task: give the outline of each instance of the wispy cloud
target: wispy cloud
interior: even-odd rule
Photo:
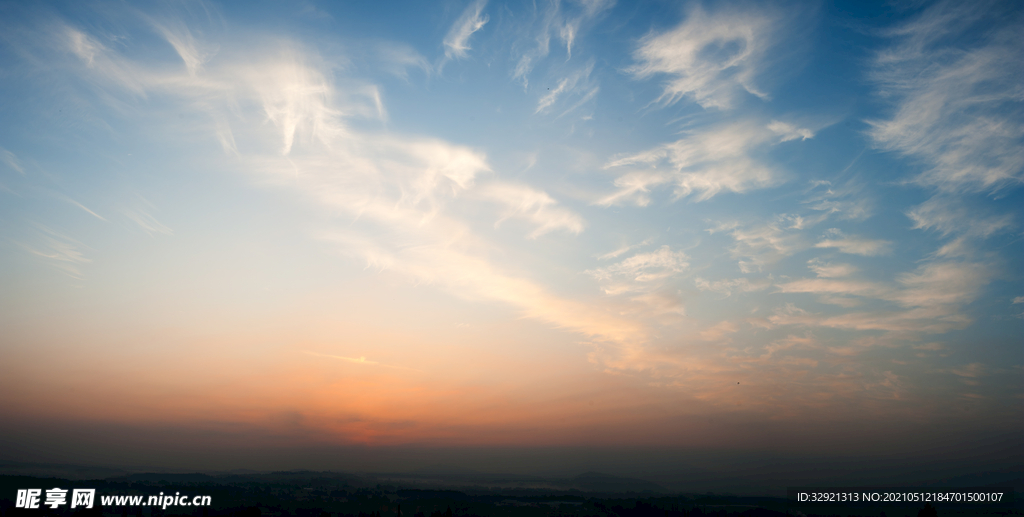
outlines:
[[[193,36],[192,32],[181,21],[159,23],[155,20],[150,20],[153,26],[173,47],[183,61],[190,76],[195,77],[203,65],[208,59],[208,53],[200,50],[198,42]]]
[[[328,211],[349,218],[351,222],[315,232],[315,237],[334,245],[339,253],[378,269],[470,299],[507,304],[522,315],[580,334],[611,347],[630,346],[645,339],[644,326],[624,318],[609,316],[605,309],[553,294],[518,268],[503,266],[488,258],[498,243],[462,217],[469,208],[491,214],[496,221],[523,220],[534,226],[529,235],[533,239],[552,231],[581,232],[585,221],[541,189],[495,180],[479,181],[481,175],[493,173],[485,152],[431,137],[369,130],[352,123],[378,117],[385,107],[373,84],[334,74],[318,54],[288,40],[276,41],[270,51],[258,42],[232,42],[240,47],[227,49],[200,67],[194,80],[188,73],[133,60],[98,44],[83,32],[71,30],[79,36],[76,56],[97,65],[80,71],[108,91],[131,90],[204,113],[213,121],[205,128],[237,156],[243,169],[264,186],[297,191]],[[154,207],[145,201],[122,210],[123,214],[151,234],[172,232],[152,215]],[[466,13],[470,30],[483,20],[482,4],[473,4]],[[452,49],[462,48],[460,40],[455,37]]]
[[[941,197],[933,197],[927,201],[910,209],[906,214],[914,223],[913,229],[936,230],[943,236],[955,234],[986,238],[995,233],[1011,228],[1013,224],[1013,216],[1009,214],[998,216],[979,216],[978,209],[969,209],[959,198]]]
[[[535,225],[536,229],[530,233],[529,238],[536,238],[549,232],[560,229],[576,234],[584,230],[584,221],[579,215],[567,209],[557,206],[557,202],[546,193],[527,186],[494,182],[479,188],[479,194],[483,197],[497,203],[505,205],[506,209],[495,226],[511,218],[524,219]]]
[[[612,169],[629,168],[613,182],[619,190],[598,200],[597,204],[605,206],[629,203],[644,207],[651,202],[649,194],[654,187],[665,184],[674,184],[674,199],[678,200],[696,193],[696,201],[705,201],[722,192],[734,192],[739,193],[780,184],[786,176],[756,155],[770,144],[779,142],[777,134],[761,123],[749,120],[702,130],[691,131],[686,138],[635,154],[614,159],[604,167]]]
[[[445,60],[466,58],[470,49],[469,40],[474,33],[482,29],[489,20],[488,16],[483,14],[483,10],[486,5],[486,0],[476,0],[468,5],[461,15],[452,26],[442,42],[445,49]],[[437,68],[442,68],[443,64]]]
[[[555,88],[546,92],[539,100],[535,113],[540,113],[549,110],[556,102],[559,98],[575,94],[582,97],[583,101],[589,100],[593,99],[599,89],[589,78],[594,66],[594,62],[592,60],[584,69],[577,70],[559,81]]]
[[[12,152],[6,149],[0,148],[0,157],[7,166],[22,175],[26,174],[16,155]]]
[[[608,266],[586,271],[605,284],[604,291],[608,294],[617,294],[630,291],[648,290],[652,283],[672,277],[686,270],[689,266],[688,257],[682,251],[673,251],[667,244],[652,252],[636,254],[617,263]]]
[[[931,6],[918,17],[889,31],[894,44],[877,55],[874,79],[884,95],[895,103],[895,114],[888,120],[872,120],[869,134],[879,147],[915,158],[921,162],[924,170],[912,178],[914,182],[948,192],[991,191],[1020,184],[1024,179],[1024,106],[1019,79],[1024,68],[1021,50],[1024,46],[1024,37],[1019,29],[1020,13],[1015,11],[1004,12],[992,1],[986,7],[946,1]],[[974,28],[983,29],[984,36],[974,39],[967,34]]]
[[[770,279],[757,279],[753,280],[746,278],[740,278],[717,280],[712,281],[699,277],[695,277],[695,286],[702,291],[709,291],[721,293],[728,297],[734,292],[749,292],[760,291],[768,288],[771,284]]]
[[[565,44],[567,60],[571,59],[573,48],[586,26],[601,14],[615,5],[614,0],[589,0],[582,2],[549,2],[542,13],[537,11],[535,3],[532,19],[527,25],[521,28],[522,35],[513,50],[518,56],[512,73],[513,79],[522,83],[525,90],[529,85],[529,77],[537,63],[547,57],[551,51],[551,38],[559,39]]]
[[[141,196],[136,196],[136,200],[131,207],[123,208],[121,211],[127,218],[135,223],[149,235],[151,236],[155,233],[170,235],[174,232],[155,218],[150,212],[156,208],[153,204]]]
[[[92,210],[78,202],[70,198],[65,196],[61,196],[65,201],[79,208],[89,214],[103,221],[107,221],[107,219],[101,216]]]
[[[889,254],[892,242],[878,239],[870,239],[854,236],[846,236],[839,229],[832,228],[825,234],[825,238],[814,245],[817,248],[835,248],[843,253],[867,256],[875,256]]]
[[[21,247],[32,255],[45,260],[45,261],[73,278],[82,279],[82,274],[78,265],[93,262],[84,255],[81,249],[87,247],[77,240],[41,224],[36,224],[37,234],[31,239],[31,243],[21,242],[15,242]]]
[[[839,184],[834,184],[829,181],[820,180],[814,183],[807,196],[803,202],[810,208],[823,214],[824,218],[819,218],[821,222],[826,218],[834,216],[840,219],[848,220],[861,221],[868,219],[873,213],[874,204],[869,197],[864,194],[862,185],[850,181]]]
[[[768,129],[780,136],[782,142],[799,139],[806,140],[814,137],[814,131],[790,123],[774,120],[767,125]]]
[[[860,330],[882,330],[904,333],[942,333],[966,327],[973,320],[961,311],[963,307],[977,298],[982,289],[993,277],[994,272],[989,265],[974,262],[935,261],[924,264],[913,271],[897,275],[894,283],[877,282],[849,279],[841,280],[826,278],[796,280],[778,284],[779,292],[851,296],[888,301],[897,304],[901,309],[879,309],[873,312],[852,312],[837,316],[820,316],[803,312],[778,314],[770,319],[776,324],[811,325]]]
[[[329,354],[325,354],[309,351],[302,351],[306,354],[313,356],[339,360],[362,365],[373,366],[411,371],[421,372],[423,370],[402,366],[390,365],[366,359],[365,355],[357,358],[341,356]]]
[[[816,275],[821,278],[840,278],[849,276],[857,272],[858,268],[849,264],[834,264],[825,262],[818,258],[808,260],[808,268],[815,272]]]
[[[638,244],[628,245],[620,247],[610,252],[599,255],[597,258],[601,260],[607,260],[615,258],[634,249],[651,244],[654,241],[651,239],[647,239]]]
[[[731,108],[736,102],[737,93],[744,91],[761,98],[767,98],[768,94],[755,85],[755,78],[761,70],[762,58],[774,45],[777,17],[767,12],[720,9],[710,13],[695,4],[681,24],[662,34],[651,34],[641,40],[639,48],[633,54],[637,63],[628,71],[638,78],[646,78],[663,74],[669,76],[659,101],[664,104],[672,104],[687,96],[691,96],[695,102],[705,108]]]
[[[727,232],[734,242],[729,249],[731,255],[738,260],[739,269],[743,273],[759,272],[763,266],[774,263],[799,251],[809,247],[802,236],[800,225],[794,224],[800,217],[790,214],[781,214],[767,221],[747,224],[731,223],[721,223],[707,230],[711,234],[719,232]]]
[[[403,44],[392,42],[382,42],[375,45],[374,64],[388,73],[404,80],[408,80],[408,69],[413,68],[418,68],[428,75],[432,72],[432,67],[426,58],[413,47]]]

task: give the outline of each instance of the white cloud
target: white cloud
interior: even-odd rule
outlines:
[[[834,237],[832,238],[826,238],[815,244],[815,248],[835,248],[843,253],[867,256],[875,256],[889,254],[892,242],[884,240],[870,239],[854,236],[844,236],[840,230],[832,228],[826,235]]]
[[[603,260],[615,258],[633,249],[651,244],[652,239],[647,239],[642,242],[638,244],[630,245],[623,246],[611,252],[600,255],[596,258]]]
[[[897,282],[903,286],[902,290],[893,297],[899,304],[909,307],[961,306],[976,299],[982,286],[988,283],[994,272],[989,265],[980,263],[942,261],[923,265],[914,272],[901,274],[896,277]]]
[[[392,42],[380,42],[375,48],[374,64],[388,73],[404,80],[408,80],[408,68],[418,68],[428,74],[432,71],[432,67],[426,58],[412,47],[403,44]]]
[[[813,184],[811,192],[803,202],[811,209],[822,213],[819,222],[834,215],[840,219],[862,221],[870,217],[873,211],[873,202],[862,193],[863,187],[850,181],[841,185],[835,185],[827,181],[818,181]]]
[[[92,262],[80,249],[86,247],[80,241],[40,224],[36,224],[37,232],[31,239],[31,244],[16,241],[16,243],[33,256],[43,259],[49,264],[75,279],[82,279],[82,274],[78,265]]]
[[[559,98],[568,95],[576,94],[581,96],[586,100],[590,100],[595,96],[599,88],[589,79],[595,63],[592,60],[584,69],[577,70],[559,81],[555,88],[549,91],[539,99],[535,113],[545,112],[554,105]]]
[[[906,214],[914,223],[913,229],[935,230],[944,236],[952,234],[973,237],[986,238],[993,234],[1013,227],[1013,216],[1009,214],[998,216],[979,216],[979,209],[969,209],[958,197],[944,196],[935,196],[925,202],[910,209]]]
[[[818,277],[825,278],[838,278],[850,276],[859,270],[850,264],[834,264],[823,261],[817,258],[808,261],[808,266]]]
[[[549,2],[543,13],[537,13],[535,3],[533,16],[528,25],[520,30],[524,35],[513,46],[514,53],[518,55],[512,74],[514,80],[521,81],[525,90],[529,84],[529,76],[538,62],[548,56],[551,50],[551,38],[558,38],[565,44],[567,59],[571,59],[573,47],[587,25],[603,12],[615,5],[614,0],[587,0],[579,2]]]
[[[87,207],[76,201],[66,196],[61,196],[65,201],[79,208],[89,214],[103,221],[107,221],[106,219]]]
[[[482,197],[505,206],[506,209],[495,226],[508,219],[513,218],[525,219],[537,227],[528,237],[535,238],[552,231],[561,229],[576,234],[584,230],[584,221],[579,215],[567,209],[557,206],[557,202],[546,193],[527,186],[495,182],[482,186],[478,191]]]
[[[135,223],[149,235],[156,233],[170,235],[174,232],[155,218],[150,212],[156,208],[153,204],[141,196],[136,196],[136,201],[129,207],[123,208],[121,211],[126,217]]]
[[[879,147],[917,158],[925,168],[912,181],[948,192],[991,191],[1020,184],[1024,179],[1024,97],[1020,89],[1020,77],[1024,70],[1020,49],[1024,47],[1024,39],[1014,16],[1007,16],[998,9],[980,8],[970,4],[946,1],[935,4],[913,20],[891,31],[895,44],[877,56],[874,78],[884,94],[895,102],[895,113],[890,119],[869,121],[872,127],[869,133]],[[982,32],[982,37],[972,40],[968,32],[976,28]]]
[[[619,190],[598,200],[597,204],[605,206],[628,203],[644,206],[650,202],[649,193],[652,187],[667,184],[674,184],[674,196],[677,200],[695,193],[697,201],[704,201],[722,192],[743,192],[772,186],[782,182],[783,175],[754,156],[755,152],[777,139],[774,133],[755,121],[745,121],[689,134],[686,138],[635,154],[614,159],[605,168],[630,168],[613,182]],[[647,169],[638,169],[637,165],[645,165]]]
[[[708,13],[696,5],[688,14],[684,21],[672,30],[659,34],[652,34],[642,39],[633,57],[638,62],[628,71],[640,79],[662,74],[669,77],[659,101],[665,104],[671,104],[686,96],[692,96],[695,102],[704,107],[730,108],[734,105],[739,91],[744,91],[762,98],[767,98],[768,94],[755,87],[754,80],[760,70],[762,58],[773,46],[777,20],[769,14],[753,10],[731,11],[723,9],[713,13]]]
[[[12,152],[6,149],[0,148],[0,157],[2,157],[3,162],[7,164],[7,166],[16,171],[20,174],[25,176],[25,172],[18,159],[16,155]]]
[[[765,265],[773,263],[808,247],[793,223],[793,216],[787,215],[780,215],[767,222],[744,225],[737,224],[721,226],[718,230],[728,231],[735,243],[728,249],[734,258],[740,259],[738,263],[741,273],[750,273],[758,271]]]
[[[891,295],[892,289],[886,284],[872,282],[849,280],[837,280],[826,278],[796,280],[778,285],[780,292],[791,293],[832,294],[850,295],[873,298],[884,299]]]
[[[740,278],[710,281],[698,276],[695,280],[695,286],[702,291],[709,291],[721,293],[730,297],[733,291],[746,292],[751,292],[763,290],[769,287],[772,283],[767,279],[759,279],[752,281],[746,278]]]
[[[513,184],[492,178],[480,182],[481,175],[495,175],[484,152],[435,138],[366,129],[364,121],[381,117],[384,102],[375,86],[337,72],[331,65],[336,62],[294,42],[263,37],[222,43],[230,46],[195,70],[197,75],[153,61],[138,62],[102,45],[78,29],[68,29],[63,40],[81,64],[74,68],[101,91],[101,99],[125,106],[147,97],[208,116],[209,124],[189,127],[189,132],[205,132],[237,158],[238,167],[262,186],[299,192],[331,216],[314,237],[332,244],[340,254],[422,285],[429,285],[464,298],[506,304],[523,316],[587,336],[607,348],[630,348],[647,339],[644,325],[608,312],[605,308],[553,294],[518,268],[493,259],[502,244],[486,232],[487,226],[475,224],[481,213],[496,220],[523,220],[533,225],[531,238],[553,231],[580,232],[585,224],[580,216],[558,205],[550,195],[527,185]],[[153,206],[142,200],[121,212],[149,233],[171,233],[170,229],[152,216]],[[664,298],[650,297],[643,301],[659,310],[679,314]],[[168,138],[181,137],[181,127],[166,128]],[[470,19],[482,20],[476,10],[470,10]],[[654,264],[648,274],[658,274]]]
[[[482,13],[487,0],[477,0],[468,5],[460,17],[453,25],[443,41],[446,59],[457,59],[466,58],[469,48],[468,41],[472,34],[482,29],[485,24],[489,21],[489,17]]]
[[[922,265],[914,271],[897,275],[895,284],[854,280],[836,280],[824,278],[795,280],[777,285],[781,292],[852,296],[893,302],[903,309],[877,309],[872,312],[854,312],[837,316],[825,317],[805,313],[777,315],[771,320],[776,324],[813,325],[861,330],[882,330],[908,333],[941,333],[965,327],[971,323],[971,318],[961,312],[963,307],[977,298],[983,286],[987,284],[994,274],[991,265],[971,262],[937,261]]]
[[[806,128],[801,128],[785,122],[774,120],[767,126],[769,130],[781,136],[780,137],[782,142],[799,139],[806,140],[814,137],[814,132]]]
[[[203,65],[208,59],[208,53],[200,50],[199,45],[189,29],[182,23],[159,23],[154,20],[150,21],[154,27],[173,47],[183,61],[190,76],[195,77]]]
[[[597,279],[605,283],[604,291],[608,294],[617,294],[630,291],[651,290],[651,285],[661,285],[656,282],[675,276],[689,268],[688,257],[682,251],[674,251],[666,245],[655,251],[647,253],[638,253],[613,265],[586,271]]]

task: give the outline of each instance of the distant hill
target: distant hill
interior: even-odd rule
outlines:
[[[666,493],[666,489],[655,483],[639,479],[613,476],[596,472],[587,472],[577,476],[571,480],[572,487],[585,492],[618,493],[626,493],[630,492],[641,493]]]

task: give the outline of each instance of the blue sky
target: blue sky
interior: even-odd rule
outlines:
[[[2,405],[18,421],[212,429],[240,436],[239,443],[410,445],[711,447],[726,450],[810,448],[880,451],[912,444],[921,450],[984,433],[1011,465],[1021,453],[1006,437],[1019,436],[1022,387],[1021,183],[1024,179],[1021,8],[1014,2],[820,3],[475,2],[374,3],[3,3],[0,42],[0,300]],[[783,437],[771,447],[753,429]]]

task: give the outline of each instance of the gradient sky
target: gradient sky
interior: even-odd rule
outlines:
[[[7,459],[112,463],[115,449],[124,461],[178,464],[152,451],[251,450],[285,447],[625,448],[878,457],[899,452],[964,463],[963,472],[1020,465],[1024,380],[1024,204],[1024,10],[1019,2],[708,2],[461,2],[2,3],[0,9],[0,396]],[[249,467],[242,455],[219,466]]]

